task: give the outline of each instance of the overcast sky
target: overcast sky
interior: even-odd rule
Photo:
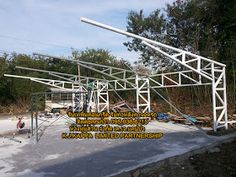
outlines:
[[[117,57],[126,59],[131,62],[137,60],[138,56],[135,52],[129,52],[123,44],[127,39],[127,37],[102,29],[80,22],[80,17],[84,17],[116,27],[121,29],[126,30],[128,12],[132,10],[138,11],[143,9],[144,13],[148,14],[156,9],[163,9],[167,3],[171,3],[175,0],[0,0],[0,21],[1,25],[0,32],[0,50],[11,52],[13,51],[23,53],[32,54],[32,52],[39,52],[58,56],[71,54],[71,48],[82,50],[89,48],[103,48],[108,50]]]

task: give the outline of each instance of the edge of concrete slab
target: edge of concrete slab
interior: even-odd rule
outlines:
[[[139,167],[132,168],[134,169],[125,170],[122,172],[115,174],[109,175],[112,177],[130,177],[137,176],[137,177],[141,174],[143,175],[147,174],[153,170],[155,168],[157,168],[166,163],[174,163],[188,159],[189,157],[194,155],[199,154],[206,152],[210,149],[216,146],[220,146],[222,144],[231,142],[235,140],[236,138],[236,133],[232,133],[224,136],[218,137],[218,139],[214,142],[210,144],[203,147],[197,148],[199,149],[194,149],[185,153],[170,157],[164,159],[156,162],[151,162],[150,164],[142,165],[144,166],[140,165]]]

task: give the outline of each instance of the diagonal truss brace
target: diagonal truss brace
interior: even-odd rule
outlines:
[[[78,85],[79,87],[78,83],[74,83],[67,81],[56,80],[48,79],[40,78],[32,77],[24,76],[12,75],[8,74],[4,74],[4,76],[9,77],[17,78],[28,79],[32,81],[47,85],[58,88],[63,89],[61,90],[73,91],[73,89],[71,89],[75,86],[73,85]]]

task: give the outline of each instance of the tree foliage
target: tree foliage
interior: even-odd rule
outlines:
[[[236,61],[236,1],[227,0],[223,1],[219,0],[177,0],[172,4],[168,4],[163,12],[159,9],[155,10],[146,17],[141,9],[139,12],[132,11],[128,14],[127,31],[179,48],[222,62],[228,64],[229,67],[228,74],[233,70],[231,68],[231,63]],[[142,45],[140,40],[134,39],[123,44],[130,50],[139,51],[141,54],[141,60],[145,65],[149,65],[156,69],[160,69],[164,65],[174,70],[172,63],[167,59],[160,56],[156,53],[147,49],[144,45]],[[230,77],[232,76],[232,72],[231,72]]]
[[[14,53],[8,54],[5,53],[1,55],[0,60],[1,67],[0,70],[0,107],[8,105],[12,103],[16,103],[23,100],[27,103],[30,98],[30,94],[35,92],[46,91],[48,86],[31,81],[27,79],[22,79],[5,77],[4,74],[10,74],[28,76],[42,78],[47,78],[56,79],[51,76],[45,73],[40,72],[17,69],[16,66],[20,66],[50,71],[54,71],[71,74],[77,75],[77,64],[66,60],[52,59],[47,59],[37,56],[33,56],[22,54],[18,54]],[[124,60],[118,60],[115,56],[111,55],[109,51],[102,49],[87,49],[83,51],[72,50],[72,56],[64,58],[70,59],[90,62],[104,65],[108,65],[117,67],[122,68],[127,68],[126,65],[130,65],[130,63]],[[85,68],[81,67],[81,75],[84,76],[98,77],[101,78],[99,73],[93,72]]]

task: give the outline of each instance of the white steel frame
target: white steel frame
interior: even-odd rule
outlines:
[[[227,105],[225,69],[226,65],[210,59],[167,45],[118,29],[89,19],[81,18],[81,21],[90,24],[130,37],[136,38],[141,40],[143,45],[144,45],[150,49],[155,51],[168,58],[178,65],[183,70],[173,72],[147,75],[129,70],[82,61],[78,61],[42,54],[36,54],[44,57],[61,59],[75,62],[80,66],[97,72],[110,78],[111,79],[106,80],[102,78],[87,77],[69,74],[23,67],[16,67],[22,69],[47,73],[52,76],[62,80],[57,80],[20,76],[6,74],[4,76],[28,79],[33,81],[51,86],[68,90],[77,90],[79,91],[84,90],[88,79],[94,79],[96,84],[94,92],[97,92],[97,100],[98,105],[97,109],[99,112],[104,111],[109,111],[109,91],[130,90],[136,90],[136,99],[137,111],[150,111],[150,88],[180,87],[189,86],[212,85],[213,128],[215,132],[219,128],[223,127],[228,128],[228,124],[236,122],[236,121],[228,121],[227,116]]]
[[[149,112],[151,111],[150,106],[150,90],[149,79],[146,77],[141,77],[138,75],[136,75],[136,102],[137,112]]]
[[[109,101],[108,86],[108,82],[101,82],[97,81],[97,104],[98,102],[97,106],[98,106],[97,108],[98,112],[102,112],[105,111],[109,112]]]
[[[226,86],[226,82],[225,69],[226,65],[210,59],[194,54],[190,52],[179,49],[168,45],[163,44],[159,42],[134,34],[106,25],[86,18],[81,18],[81,21],[95,26],[121,34],[126,36],[135,38],[141,40],[144,45],[170,59],[174,62],[180,65],[183,69],[188,69],[198,75],[198,79],[196,79],[186,75],[183,70],[179,72],[179,81],[175,81],[164,74],[161,75],[161,83],[155,82],[160,86],[165,87],[164,80],[166,78],[174,84],[169,87],[173,87],[183,85],[181,82],[181,77],[185,77],[194,82],[188,85],[202,85],[203,82],[207,83],[211,82],[212,86],[212,93],[213,115],[213,122],[214,120],[213,128],[215,132],[219,127],[224,127],[227,129],[229,123],[235,123],[235,121],[228,121],[227,116],[227,103]],[[156,81],[152,79],[154,82]]]

